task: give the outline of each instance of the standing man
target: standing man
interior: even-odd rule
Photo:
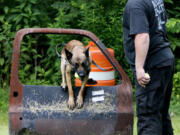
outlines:
[[[167,37],[165,23],[166,25],[167,17],[163,0],[128,0],[125,9],[123,18],[124,46],[125,55],[134,75],[136,82],[136,93],[135,91],[136,99],[137,114],[138,120],[137,127],[138,131],[138,135],[173,135],[173,131],[169,113],[168,113],[173,82],[174,57],[172,52],[170,48],[170,44]]]

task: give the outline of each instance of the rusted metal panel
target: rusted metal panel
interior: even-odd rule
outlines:
[[[95,134],[100,135],[111,135],[115,134],[126,135],[131,135],[133,127],[133,113],[132,90],[131,83],[128,77],[119,64],[115,58],[111,56],[102,42],[92,33],[88,31],[83,30],[71,29],[65,29],[43,28],[30,28],[26,29],[23,29],[17,32],[14,42],[13,51],[12,66],[11,71],[10,94],[9,116],[10,134],[12,135],[23,134],[27,132],[35,134],[42,134],[61,135],[59,134],[67,135],[71,135],[75,134],[82,135],[80,134],[87,135]],[[32,105],[27,106],[27,89],[32,88],[39,88],[39,94],[43,95],[43,90],[47,90],[45,86],[25,86],[19,81],[18,72],[19,65],[20,51],[21,42],[24,36],[28,34],[34,34],[32,33],[55,34],[76,34],[88,37],[94,42],[95,42],[102,52],[103,52],[114,68],[122,78],[122,83],[112,87],[102,87],[106,91],[113,92],[114,98],[112,96],[113,102],[113,112],[107,108],[100,113],[96,113],[93,111],[88,113],[87,109],[83,111],[83,110],[78,114],[73,112],[71,117],[69,116],[70,112],[65,112],[68,114],[60,113],[54,113],[53,110],[51,115],[47,115],[47,111],[41,112],[36,112],[36,117],[31,111]],[[38,96],[38,91],[35,91],[31,93],[29,93],[31,101],[38,101],[38,103],[44,102],[44,104],[48,104],[52,102],[53,97],[47,100],[44,98],[41,99],[41,95],[36,97],[36,93]],[[53,87],[53,90],[59,88],[59,91],[56,91],[57,95],[60,94],[61,88],[59,87]],[[86,90],[90,91],[94,89],[100,89],[100,87],[91,87]],[[51,95],[47,92],[51,90],[48,86],[48,91],[44,93],[44,97]],[[91,94],[90,92],[86,98],[84,99],[89,99]],[[67,100],[61,97],[57,99]],[[87,101],[84,103],[92,103]],[[54,112],[56,110],[58,108],[54,108]],[[32,113],[28,113],[29,110]]]

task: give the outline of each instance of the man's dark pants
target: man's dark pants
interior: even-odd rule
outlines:
[[[153,68],[148,71],[151,77],[151,81],[150,82],[146,87],[147,88],[143,88],[136,82],[136,92],[142,94],[137,94],[136,97],[137,112],[138,122],[138,135],[173,135],[173,130],[170,117],[168,112],[170,104],[171,93],[172,93],[173,82],[174,64],[171,64],[173,65],[162,67],[157,67]]]

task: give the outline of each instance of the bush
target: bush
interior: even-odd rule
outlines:
[[[0,88],[0,100],[1,98],[0,103],[0,113],[3,112],[1,113],[6,113],[8,110],[8,104],[9,96],[9,92],[8,88],[3,88],[5,89]]]
[[[173,87],[173,96],[172,96],[175,104],[176,102],[180,101],[180,72],[178,72],[174,74]]]

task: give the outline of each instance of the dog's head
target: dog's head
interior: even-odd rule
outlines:
[[[76,72],[79,76],[82,81],[83,81],[85,77],[89,74],[91,66],[91,61],[89,53],[89,48],[86,49],[82,52],[77,52],[73,54],[69,51],[66,49],[65,48],[66,57],[71,66],[71,69],[74,74]]]

